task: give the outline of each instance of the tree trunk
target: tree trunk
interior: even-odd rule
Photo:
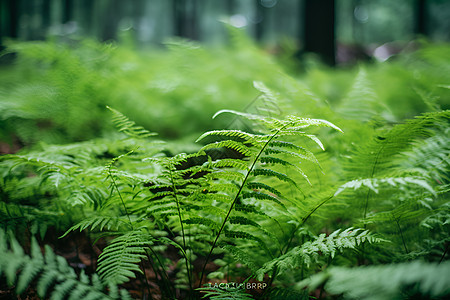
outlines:
[[[335,65],[335,30],[334,26],[335,20],[335,0],[305,0],[305,14],[304,18],[305,22],[304,30],[304,50],[307,52],[313,52],[319,55],[324,62],[330,65]]]
[[[427,36],[426,19],[427,15],[426,0],[416,0],[414,6],[415,4],[415,26],[414,30],[416,35],[420,35]]]

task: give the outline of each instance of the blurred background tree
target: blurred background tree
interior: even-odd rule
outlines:
[[[133,0],[129,1],[111,0],[0,0],[1,15],[0,30],[1,42],[8,38],[23,40],[35,40],[44,39],[49,36],[73,36],[94,37],[102,41],[121,39],[126,32],[138,45],[161,44],[167,37],[178,36],[211,44],[222,44],[226,39],[226,31],[220,21],[226,22],[236,27],[244,27],[248,34],[264,46],[274,51],[278,51],[280,45],[290,45],[301,52],[315,52],[325,61],[330,64],[348,62],[356,58],[374,54],[377,47],[383,44],[397,41],[396,45],[391,45],[378,53],[382,59],[392,51],[404,46],[399,41],[406,42],[418,36],[424,36],[433,41],[450,41],[450,0],[319,0],[315,1],[299,0],[231,0],[222,1],[200,0]]]

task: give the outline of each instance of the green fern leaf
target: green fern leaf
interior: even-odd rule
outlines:
[[[345,190],[351,188],[356,190],[364,186],[378,194],[380,185],[390,186],[395,187],[408,184],[417,186],[427,190],[429,192],[434,195],[437,195],[433,188],[429,185],[427,181],[421,178],[415,177],[390,177],[386,178],[373,178],[353,180],[342,185],[337,190],[334,195],[337,196]]]
[[[226,167],[235,168],[241,170],[247,170],[248,166],[248,165],[245,161],[234,159],[220,159],[222,160],[215,161],[211,163],[211,166],[217,168],[222,168]]]
[[[369,266],[353,268],[336,267],[332,267],[298,284],[295,288],[301,288],[308,286],[311,291],[319,285],[325,284],[325,290],[332,295],[342,295],[347,299],[360,299],[379,300],[388,299],[421,298],[444,299],[450,295],[450,262],[446,261],[439,264],[420,261],[414,261],[405,263],[376,266]]]
[[[100,255],[98,261],[98,273],[105,282],[116,284],[120,284],[126,282],[131,278],[135,278],[134,272],[142,272],[139,267],[139,262],[146,257],[146,249],[152,244],[153,238],[148,234],[140,230],[132,231],[116,238],[112,241],[110,245],[106,247]]]
[[[128,224],[128,220],[122,219],[119,217],[99,216],[95,216],[97,217],[90,218],[82,221],[68,229],[60,238],[63,238],[73,231],[79,230],[80,232],[88,228],[92,231],[98,227],[98,230],[102,232],[105,227],[108,231],[112,228],[116,228],[116,229],[122,225]]]
[[[202,147],[200,151],[205,151],[210,149],[223,148],[228,148],[236,151],[242,155],[245,156],[251,156],[252,152],[249,147],[240,142],[231,140],[224,140],[226,141],[221,141],[212,143]]]
[[[253,273],[254,272],[259,268],[257,263],[254,259],[252,255],[240,249],[236,246],[229,244],[222,243],[219,246],[228,252],[231,253],[236,260],[237,261],[245,265],[251,269]]]
[[[155,136],[157,134],[153,133],[152,133],[145,129],[141,126],[137,126],[134,122],[130,120],[124,115],[118,111],[108,106],[107,107],[113,114],[113,122],[116,126],[120,132],[122,132],[131,137],[136,138],[147,138],[151,136]]]
[[[211,287],[200,288],[196,289],[198,290],[205,293],[205,295],[201,298],[207,298],[213,300],[248,300],[253,299],[250,294],[245,293],[245,289],[241,287],[229,287],[225,289],[221,289],[220,287],[211,286]]]
[[[288,176],[282,173],[274,171],[270,169],[262,168],[257,168],[259,169],[255,169],[251,172],[253,176],[260,176],[273,177],[285,182],[289,183],[296,187],[298,187],[296,183]]]
[[[206,226],[211,229],[215,232],[219,232],[218,231],[220,227],[216,222],[208,218],[200,217],[194,217],[190,218],[183,220],[183,223],[188,224],[193,224],[202,225]]]
[[[195,142],[198,142],[208,136],[217,136],[236,137],[245,140],[246,142],[250,142],[254,141],[255,137],[255,135],[245,132],[238,130],[216,130],[212,131],[209,131],[201,135]]]
[[[239,172],[227,170],[228,171],[219,171],[211,173],[207,175],[207,178],[211,180],[214,179],[218,179],[234,181],[238,182],[242,181],[245,177],[245,175]]]
[[[92,277],[92,283],[82,271],[79,278],[63,257],[55,255],[52,249],[47,245],[45,245],[45,255],[42,255],[39,245],[34,238],[31,241],[31,257],[26,255],[18,242],[12,235],[8,239],[3,230],[0,230],[0,249],[2,249],[2,254],[0,257],[0,276],[6,274],[8,286],[16,285],[16,292],[19,294],[23,292],[31,285],[37,282],[36,290],[40,298],[44,298],[49,294],[49,299],[78,299],[82,298],[87,300],[102,299],[118,299],[120,298],[110,294],[103,293],[104,287],[95,274]],[[121,299],[130,299],[129,294],[125,291],[121,291]],[[10,273],[15,273],[12,277]]]
[[[265,190],[273,194],[278,197],[282,197],[282,196],[281,192],[274,188],[266,184],[258,182],[248,182],[246,185],[247,188],[251,190]]]
[[[311,182],[309,180],[307,175],[297,166],[285,160],[275,157],[267,156],[265,156],[260,158],[260,162],[264,164],[271,164],[278,165],[289,166],[295,169],[311,186]]]
[[[317,262],[320,256],[333,257],[337,251],[341,251],[347,248],[350,249],[354,249],[363,242],[376,243],[384,242],[385,240],[376,237],[370,234],[367,230],[349,228],[343,231],[338,230],[327,236],[324,234],[319,235],[315,240],[304,243],[302,246],[298,246],[293,248],[285,254],[267,263],[261,268],[256,273],[258,280],[262,280],[264,274],[272,271],[276,266],[278,269],[278,275],[290,268],[300,267],[304,263],[309,266],[312,262]]]
[[[18,281],[17,280],[17,285],[16,289],[18,294],[20,294],[29,286],[31,282],[42,269],[44,264],[44,259],[36,240],[32,238],[31,244],[31,248],[32,258],[25,266],[22,271]]]
[[[241,194],[243,199],[254,198],[254,199],[263,200],[268,200],[274,202],[279,205],[285,209],[286,208],[283,203],[282,203],[275,197],[270,195],[263,192],[255,191],[251,191],[247,192],[242,192]]]

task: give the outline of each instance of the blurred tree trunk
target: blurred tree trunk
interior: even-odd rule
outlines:
[[[173,0],[173,8],[174,34],[178,36],[191,39],[198,40],[199,38],[196,14],[198,8],[196,0]]]
[[[102,35],[102,40],[106,41],[113,40],[117,38],[118,30],[119,23],[125,1],[119,0],[109,0],[106,8],[104,21]]]
[[[50,0],[43,0],[42,6],[41,9],[42,20],[41,33],[43,38],[45,38],[48,33],[48,30],[51,24],[51,7]]]
[[[256,22],[255,27],[255,37],[257,41],[262,41],[265,30],[265,22],[264,22],[267,16],[267,9],[260,4],[260,0],[256,0],[255,19]]]
[[[414,30],[416,35],[421,35],[426,36],[428,32],[427,33],[426,23],[427,13],[426,0],[417,0],[414,2],[415,8],[415,26]]]
[[[73,0],[64,0],[63,3],[63,4],[62,23],[64,24],[70,21],[72,21],[73,17],[73,7],[74,5]]]
[[[4,50],[3,37],[17,38],[18,36],[19,9],[19,0],[16,1],[0,0],[0,51]]]
[[[306,0],[304,14],[305,12],[304,41],[304,50],[307,52],[313,52],[318,54],[324,62],[330,65],[334,65],[335,63],[335,0]]]
[[[18,0],[13,1],[5,0],[1,0],[1,20],[0,24],[1,28],[0,28],[2,35],[0,36],[6,36],[14,38],[18,37],[19,10],[20,1]]]

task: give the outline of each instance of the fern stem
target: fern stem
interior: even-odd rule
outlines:
[[[156,268],[153,260],[147,250],[146,248],[146,252],[147,258],[149,262],[150,266],[155,274],[155,280],[159,283],[160,283],[160,279],[158,278],[158,274],[160,274],[159,270]],[[150,293],[150,298],[154,298],[151,295]],[[160,286],[163,284],[159,284]],[[162,279],[162,276],[161,277]],[[161,290],[161,287],[160,288]]]
[[[159,274],[161,278],[162,284],[165,288],[166,292],[169,294],[171,299],[175,299],[172,289],[170,287],[170,281],[167,275],[167,273],[164,267],[164,266],[158,256],[150,246],[149,248],[150,252],[151,252],[158,262],[159,265],[161,266],[162,272],[157,268],[154,265],[153,268],[157,279],[157,275],[156,274]],[[147,253],[149,260],[151,259],[151,256]]]
[[[307,216],[303,218],[301,223],[297,225],[295,229],[294,229],[288,242],[284,251],[281,252],[281,255],[285,254],[287,252],[292,241],[295,236],[295,232],[297,232],[300,227],[302,227],[315,211],[321,207],[323,205],[334,197],[334,195],[332,195],[324,200],[310,211]]]
[[[182,218],[179,200],[177,194],[177,190],[173,176],[172,169],[173,165],[170,165],[169,172],[171,180],[172,189],[174,194],[174,197],[176,202],[178,215],[182,233],[183,247],[184,253],[186,253],[185,258],[185,262],[189,284],[189,289],[191,295],[193,290],[191,275],[190,264],[190,260],[188,259],[185,237],[185,233]]]
[[[400,226],[399,221],[398,219],[395,219],[395,221],[397,225],[401,238],[404,248],[406,254],[410,253],[409,252],[407,248],[403,234],[403,233]]]
[[[378,164],[378,161],[382,152],[384,149],[384,143],[380,148],[376,155],[374,163],[373,163],[371,172],[369,178],[373,178],[376,168]],[[368,208],[368,204],[371,192],[371,190],[369,189],[366,195],[365,207],[364,208],[363,219],[366,219],[367,212]],[[366,223],[364,223],[364,228],[366,228]]]
[[[145,268],[143,263],[141,260],[141,267],[143,272],[142,277],[143,275],[144,280],[150,299],[154,299],[153,298],[151,294],[150,287],[145,271]],[[143,294],[143,299],[145,299],[144,295]]]
[[[199,283],[199,288],[201,288],[203,278],[206,266],[222,232],[237,200],[243,189],[252,171],[255,167],[257,162],[262,154],[264,150],[267,146],[277,135],[283,129],[289,125],[287,124],[278,129],[268,140],[263,146],[255,158],[252,164],[248,170],[247,173],[236,194],[224,220],[222,223],[221,227],[218,232],[210,250],[203,266]]]
[[[130,217],[130,215],[127,209],[122,196],[114,178],[111,171],[111,166],[109,166],[108,171],[114,187],[117,191],[122,204],[125,211],[125,213],[127,216],[128,220],[130,224],[131,229],[134,230],[134,227]]]

